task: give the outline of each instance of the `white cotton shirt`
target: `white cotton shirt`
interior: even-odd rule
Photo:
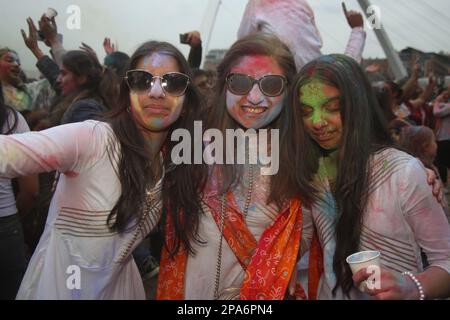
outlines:
[[[203,208],[204,212],[200,217],[199,224],[199,234],[202,240],[206,242],[204,245],[194,243],[193,247],[196,253],[194,256],[189,255],[187,262],[185,280],[185,300],[209,300],[214,299],[214,294],[219,254],[219,248],[221,233],[212,215],[210,208],[205,204]],[[267,227],[268,227],[275,221],[279,211],[274,204],[266,205],[268,195],[270,191],[270,176],[265,176],[260,174],[260,166],[255,171],[254,185],[259,187],[252,189],[251,204],[248,209],[248,214],[245,218],[246,225],[251,233],[258,242]],[[218,290],[219,294],[224,290],[231,287],[240,288],[245,274],[243,269],[225,238],[223,237]],[[238,206],[243,212],[248,189],[248,181],[241,179],[233,192]],[[204,197],[217,197],[217,184],[215,189],[209,194],[205,194]],[[213,184],[217,183],[216,176],[211,177]]]
[[[38,245],[31,259],[17,295],[18,299],[145,299],[143,283],[138,269],[131,254],[134,249],[148,234],[158,221],[162,209],[161,190],[162,178],[150,192],[152,208],[137,227],[122,233],[118,233],[109,229],[106,223],[109,213],[116,203],[121,193],[121,185],[117,175],[119,143],[109,124],[90,120],[56,127],[42,131],[0,137],[0,175],[9,178],[21,175],[28,175],[56,170],[61,174],[50,206],[45,228]],[[114,152],[108,153],[109,147],[114,147]]]
[[[396,272],[410,271],[414,273],[418,273],[424,270],[421,254],[421,248],[427,256],[430,266],[438,267],[450,273],[450,227],[442,207],[433,196],[431,188],[428,184],[425,169],[419,160],[405,153],[395,149],[387,149],[374,155],[372,163],[378,163],[388,168],[396,161],[401,164],[397,169],[392,171],[390,177],[380,184],[369,196],[361,234],[360,250],[377,250],[381,252],[380,262],[384,267]],[[336,278],[333,268],[333,261],[336,244],[335,235],[336,214],[334,202],[328,187],[325,196],[328,204],[317,205],[311,210],[303,209],[304,227],[302,237],[302,244],[307,242],[312,236],[313,230],[310,219],[314,221],[323,251],[324,261],[324,273],[320,279],[318,291],[318,299],[348,299],[341,290],[337,290],[336,297],[331,294],[336,282]],[[370,299],[369,295],[362,293],[355,287],[350,292],[350,299]]]

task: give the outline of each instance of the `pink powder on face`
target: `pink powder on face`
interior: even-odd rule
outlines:
[[[273,4],[277,4],[276,3],[281,1],[279,0],[261,0],[259,4],[261,9],[266,9],[273,5]]]
[[[269,74],[283,74],[281,69],[278,65],[274,63],[274,60],[270,57],[262,55],[253,55],[251,56],[246,56],[242,58],[236,66],[232,68],[231,73],[240,73],[249,75],[256,78],[259,78],[264,75]]]
[[[258,86],[254,85],[249,93],[245,95],[236,95],[227,90],[226,102],[228,111],[233,119],[246,128],[253,128],[257,129],[264,128],[271,123],[280,113],[282,109],[285,92],[276,97],[265,96],[260,90]],[[237,61],[235,65],[231,68],[230,73],[239,73],[248,75],[255,79],[260,79],[264,76],[269,75],[284,75],[283,71],[277,62],[271,57],[263,55],[250,55],[244,57]],[[246,110],[246,108],[251,107],[267,108],[263,113],[253,113]]]

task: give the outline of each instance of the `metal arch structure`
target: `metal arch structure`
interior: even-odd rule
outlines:
[[[202,66],[204,62],[204,58],[207,54],[209,50],[210,41],[217,18],[220,6],[222,4],[222,0],[208,0],[208,6],[205,13],[201,26],[201,31],[204,39],[207,39],[203,43],[203,49]]]
[[[396,80],[404,79],[408,75],[406,70],[398,54],[395,50],[381,22],[380,23],[379,28],[373,28],[374,32],[388,60],[390,66],[395,76]],[[367,18],[369,18],[369,10],[368,10],[371,5],[369,0],[357,0]]]
[[[397,81],[408,76],[406,69],[401,60],[398,54],[394,48],[386,31],[381,22],[380,23],[379,28],[373,28],[375,34],[387,58],[387,59]],[[204,61],[204,57],[208,52],[211,38],[217,18],[220,6],[223,0],[209,0],[207,8],[202,22],[201,29],[202,33],[205,37],[204,47],[202,61]],[[369,18],[369,9],[371,5],[370,0],[357,0],[367,18]]]

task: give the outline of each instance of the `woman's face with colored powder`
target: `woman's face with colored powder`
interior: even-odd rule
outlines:
[[[243,127],[249,129],[249,128],[258,129],[266,127],[278,117],[283,107],[283,101],[286,94],[285,85],[283,81],[282,89],[277,96],[268,96],[263,93],[257,83],[253,84],[250,91],[246,94],[241,95],[232,93],[228,87],[226,93],[226,103],[227,109],[231,117]],[[230,74],[240,74],[249,76],[254,79],[258,80],[267,75],[277,75],[284,76],[284,72],[276,61],[271,57],[260,55],[253,55],[249,56],[245,56],[235,65],[230,69]]]
[[[317,79],[313,79],[299,88],[299,96],[301,112],[304,126],[311,138],[317,142],[321,147],[327,150],[333,150],[339,147],[343,130],[340,111],[340,92],[337,88]]]
[[[139,126],[147,130],[157,132],[167,131],[172,124],[177,121],[181,113],[185,97],[185,95],[177,96],[173,96],[165,92],[161,82],[161,78],[154,78],[154,84],[149,90],[141,92],[136,92],[130,91],[131,111],[133,117]],[[174,72],[180,72],[179,66],[175,58],[165,54],[155,52],[150,55],[145,57],[140,60],[135,69],[145,70],[155,76],[161,76],[167,73]]]
[[[21,82],[20,77],[21,68],[20,67],[20,60],[15,52],[9,51],[0,56],[0,80],[12,85],[18,84]]]

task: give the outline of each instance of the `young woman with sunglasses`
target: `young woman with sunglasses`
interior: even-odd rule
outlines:
[[[427,174],[420,160],[394,148],[383,115],[370,84],[360,66],[352,59],[342,55],[329,55],[320,58],[306,65],[296,78],[292,96],[292,106],[301,131],[299,148],[309,152],[299,152],[304,172],[315,172],[314,186],[320,191],[320,197],[311,210],[304,210],[304,221],[313,220],[323,252],[323,261],[318,261],[324,268],[317,292],[318,299],[417,299],[447,297],[450,293],[450,228],[442,208],[433,195],[427,183]],[[376,250],[380,252],[381,268],[375,278],[365,268],[353,276],[345,257],[362,250]],[[312,235],[312,228],[305,228],[302,236],[305,243],[309,243]],[[316,246],[311,246],[310,260],[320,258]],[[422,249],[430,265],[424,270],[421,253]],[[356,289],[363,282],[364,293]],[[373,281],[368,287],[366,279]]]
[[[61,173],[51,204],[45,230],[31,260],[17,297],[21,299],[145,299],[144,290],[138,269],[131,255],[132,251],[146,236],[159,220],[162,204],[161,189],[165,183],[178,196],[172,205],[177,209],[184,203],[186,215],[199,208],[194,181],[186,167],[178,166],[165,176],[163,158],[161,150],[166,147],[169,154],[171,150],[170,135],[175,128],[191,129],[201,102],[196,91],[190,83],[190,70],[184,57],[174,46],[163,42],[148,42],[139,47],[133,55],[126,75],[121,84],[119,101],[109,116],[102,122],[92,120],[60,126],[40,132],[0,137],[0,172],[3,177],[12,177],[54,170]]]
[[[279,130],[279,155],[280,168],[277,174],[270,176],[261,175],[262,165],[246,161],[245,165],[233,164],[217,164],[209,168],[210,175],[206,186],[203,191],[204,212],[193,227],[201,241],[192,242],[189,247],[181,247],[174,239],[179,232],[179,226],[173,222],[177,215],[172,209],[166,225],[166,241],[169,245],[163,252],[160,268],[157,298],[165,299],[283,299],[288,290],[289,281],[296,264],[302,226],[301,199],[307,201],[310,187],[307,181],[299,187],[295,174],[296,167],[294,150],[298,133],[292,123],[292,109],[285,105],[289,85],[295,73],[295,63],[289,49],[275,37],[261,33],[237,41],[228,51],[218,69],[218,88],[207,127],[220,130],[224,137],[227,129]],[[254,145],[244,151],[250,153]]]

